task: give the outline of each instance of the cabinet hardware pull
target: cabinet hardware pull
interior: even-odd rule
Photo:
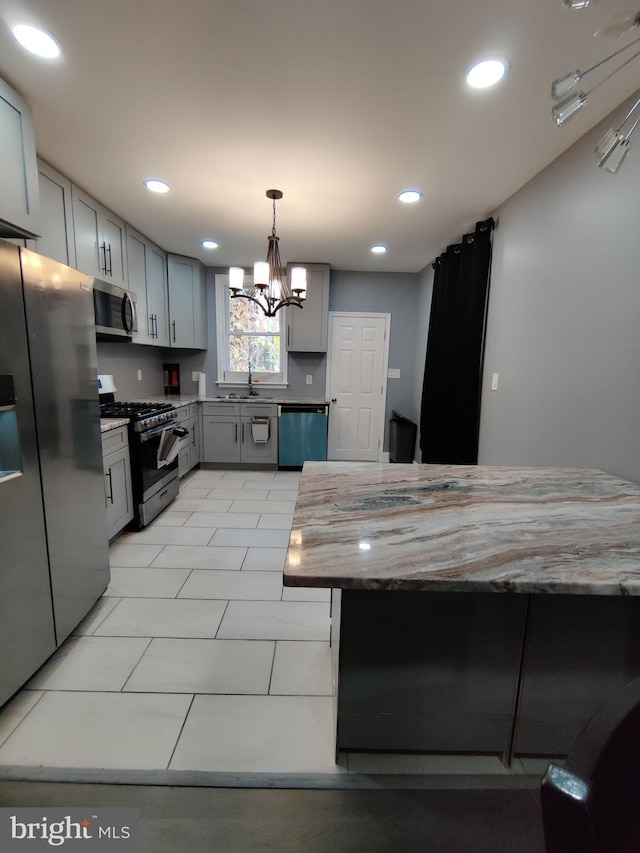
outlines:
[[[122,305],[122,316],[123,326],[126,332],[131,333],[138,330],[137,319],[137,310],[136,305],[130,293],[126,291],[125,296],[125,300]],[[130,323],[127,322],[126,305],[128,305],[131,313],[131,319]]]
[[[173,333],[173,340],[175,343],[176,339],[176,322],[175,319],[172,323]]]
[[[112,277],[113,277],[112,260],[112,253],[111,244],[109,244],[108,247],[109,258],[109,262],[108,275]],[[106,265],[106,250],[105,252],[105,267]]]
[[[241,432],[242,438],[241,437],[242,443],[244,443],[245,437],[245,425],[243,421],[242,426],[242,434]]]
[[[149,323],[149,337],[154,338],[154,328],[153,315],[149,315],[148,319]]]
[[[168,489],[164,489],[166,490],[159,494],[159,496],[160,498],[165,496],[168,492]]]
[[[289,347],[290,343],[290,325],[287,325],[287,347]]]
[[[157,315],[153,314],[154,328],[154,336],[157,340],[158,336]]]
[[[235,442],[237,445],[238,441],[238,425],[236,421],[235,426]]]
[[[114,502],[113,493],[112,476],[112,472],[110,467],[107,474],[107,475],[109,482],[109,496],[108,496],[111,503],[112,505]]]
[[[336,403],[337,402],[337,398],[331,398],[331,402],[334,403]]]
[[[107,273],[106,249],[106,242],[103,241],[100,247],[101,252],[102,250],[103,258],[103,262],[100,266],[101,271],[106,275]]]

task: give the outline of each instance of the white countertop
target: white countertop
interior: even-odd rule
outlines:
[[[103,433],[128,425],[130,419],[124,418],[100,418],[101,426],[101,433]]]

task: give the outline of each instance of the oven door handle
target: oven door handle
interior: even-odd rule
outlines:
[[[138,433],[141,443],[151,440],[160,436],[166,429],[176,427],[178,423],[177,419],[168,421],[151,429],[141,433]]]

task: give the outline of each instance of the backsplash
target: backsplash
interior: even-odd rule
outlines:
[[[198,383],[192,379],[192,372],[204,371],[207,377],[207,393],[214,396],[217,392],[214,352],[164,349],[129,343],[101,342],[97,344],[98,374],[113,374],[117,392],[115,396],[117,401],[136,400],[164,395],[164,372],[163,367],[164,363],[178,364],[180,369],[181,394],[186,395],[198,394]],[[278,389],[278,396],[295,399],[308,397],[314,399],[323,398],[325,394],[326,374],[326,356],[322,354],[289,355],[289,389]],[[312,375],[312,384],[306,384],[307,375]],[[142,379],[138,380],[138,371],[142,371]]]
[[[116,400],[123,401],[141,399],[147,396],[154,397],[164,394],[163,364],[165,351],[145,346],[128,343],[103,342],[97,344],[98,374],[112,374],[117,389]],[[142,379],[138,380],[138,371],[141,371]]]

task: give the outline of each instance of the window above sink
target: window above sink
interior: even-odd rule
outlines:
[[[216,275],[216,317],[218,372],[217,383],[219,388],[243,386],[267,386],[274,388],[287,388],[287,353],[284,344],[284,334],[286,326],[286,311],[282,310],[273,318],[269,318],[253,303],[246,300],[231,299],[227,275]],[[236,395],[233,399],[254,399],[253,395]],[[259,397],[261,391],[256,387]]]

